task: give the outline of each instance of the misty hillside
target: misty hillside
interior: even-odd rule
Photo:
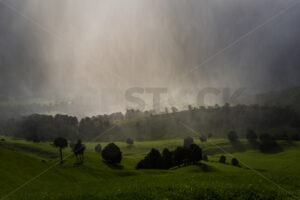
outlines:
[[[270,105],[285,106],[289,106],[293,107],[297,109],[300,109],[300,87],[292,87],[279,91],[273,92],[269,92],[261,94],[256,95],[257,101],[258,104],[263,105]]]

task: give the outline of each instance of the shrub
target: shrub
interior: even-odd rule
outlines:
[[[188,147],[192,144],[194,144],[194,139],[191,137],[186,137],[184,140],[184,146]]]
[[[207,140],[207,138],[203,136],[201,136],[200,139],[201,142],[206,142]]]
[[[134,140],[130,138],[128,138],[127,137],[126,142],[128,145],[133,145],[134,144]]]
[[[102,151],[102,158],[106,161],[111,162],[109,163],[115,164],[120,163],[122,159],[122,152],[121,152],[119,147],[113,143],[111,143],[107,145]]]
[[[226,157],[223,155],[222,155],[219,160],[220,163],[226,163]]]
[[[236,142],[238,139],[237,133],[234,131],[230,131],[228,134],[228,138],[230,141],[231,142]]]
[[[97,144],[94,149],[95,149],[95,152],[100,153],[101,153],[102,149],[102,148],[101,144]]]
[[[239,167],[240,166],[239,163],[238,159],[234,158],[233,157],[231,162],[233,166],[235,166]]]

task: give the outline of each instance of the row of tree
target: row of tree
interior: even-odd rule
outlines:
[[[202,150],[199,146],[195,144],[192,144],[188,146],[178,147],[173,151],[169,151],[168,149],[164,149],[162,153],[162,154],[156,149],[152,149],[146,156],[146,157],[137,164],[136,169],[169,169],[176,166],[185,165],[195,164],[201,160],[202,160]]]

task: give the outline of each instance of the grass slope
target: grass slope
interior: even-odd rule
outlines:
[[[227,158],[228,164],[221,164],[217,162],[221,153],[215,146],[208,143],[199,143],[204,150],[209,153],[209,162],[202,162],[203,166],[192,166],[169,170],[135,170],[136,163],[154,147],[161,150],[166,147],[173,149],[182,144],[182,140],[166,140],[151,142],[136,142],[131,149],[124,143],[117,143],[123,152],[122,169],[112,169],[102,162],[101,156],[93,151],[95,143],[88,143],[84,166],[74,166],[75,160],[72,156],[61,166],[56,166],[12,195],[8,199],[26,200],[57,199],[63,200],[80,199],[205,199],[294,199],[287,191],[300,198],[300,143],[287,144],[283,142],[284,151],[276,154],[263,154],[249,148],[244,140],[245,151],[241,152],[234,148],[225,140],[217,140],[209,141],[229,151],[242,162],[246,164],[239,168],[230,165],[229,155]],[[3,196],[33,177],[39,174],[57,162],[56,154],[57,150],[48,143],[35,144],[22,141],[7,140],[0,143],[0,196]],[[256,173],[258,172],[286,190],[279,188]],[[64,150],[64,156],[71,153],[69,148]],[[258,171],[254,172],[247,168],[248,165]],[[42,159],[48,161],[45,163],[41,162]]]

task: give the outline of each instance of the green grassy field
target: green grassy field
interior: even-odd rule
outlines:
[[[34,177],[35,179],[11,195],[6,199],[27,200],[56,199],[64,200],[79,199],[173,199],[291,199],[300,198],[300,143],[280,143],[285,151],[275,154],[263,154],[249,146],[246,141],[241,140],[245,150],[240,152],[232,146],[227,140],[215,139],[205,143],[197,142],[204,151],[208,153],[209,162],[202,162],[202,166],[191,166],[168,170],[135,170],[136,165],[153,147],[161,150],[166,147],[172,149],[183,144],[182,140],[172,140],[149,142],[137,142],[130,148],[124,143],[116,143],[123,153],[122,168],[111,168],[102,162],[102,157],[93,150],[96,143],[88,143],[84,165],[74,165],[76,159],[72,156],[67,158],[62,166],[56,164],[58,151],[48,143],[31,143],[20,140],[12,140],[7,137],[5,142],[0,142],[0,196],[3,197],[27,181]],[[241,168],[235,167],[230,164],[231,157],[227,155],[227,164],[221,164],[217,162],[222,152],[215,145],[222,147],[243,163]],[[70,148],[66,148],[63,156],[71,155]],[[54,167],[40,176],[36,176],[50,167]],[[102,146],[107,145],[102,142]],[[45,163],[40,161],[45,159]]]

